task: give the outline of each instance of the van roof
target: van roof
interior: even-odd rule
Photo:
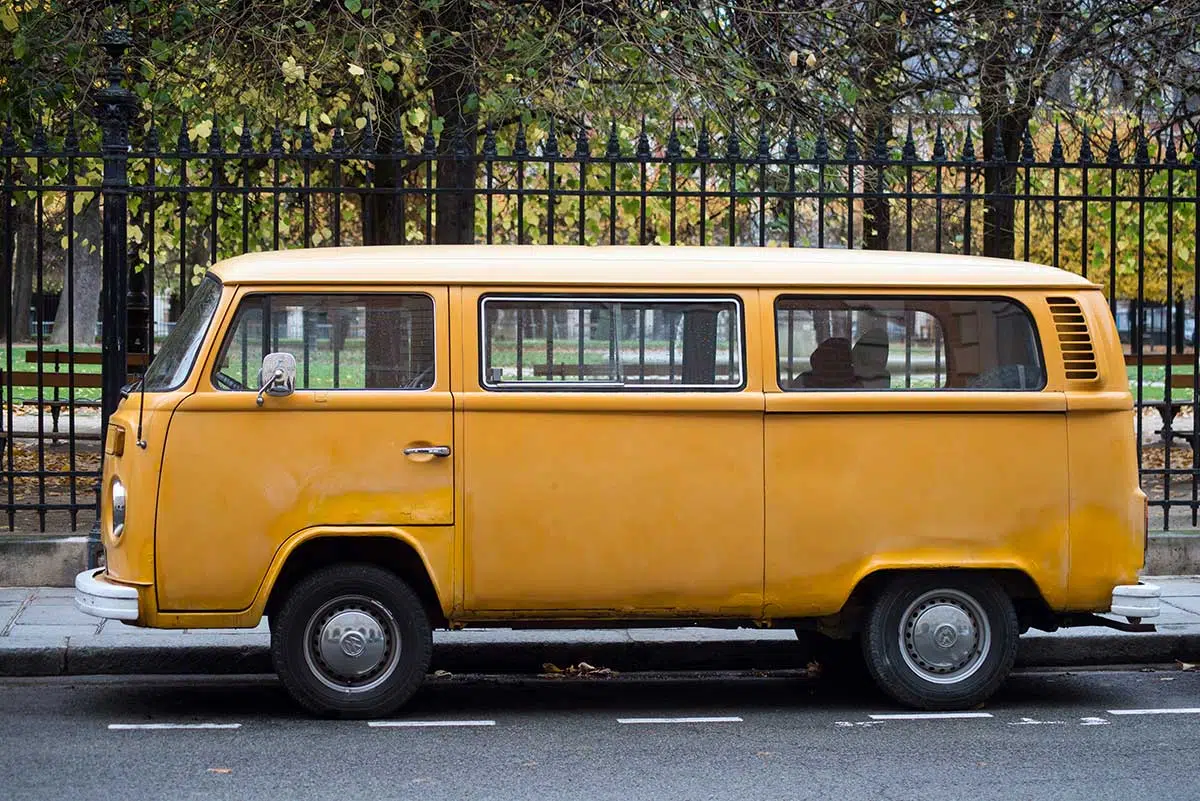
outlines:
[[[1076,289],[1096,286],[1084,278],[1061,269],[1019,261],[972,256],[840,249],[674,246],[589,246],[409,245],[296,249],[247,254],[216,263],[211,271],[226,284],[378,284],[393,283],[475,285],[611,285],[649,287],[668,286],[874,287],[909,288],[957,287],[966,288],[1053,288]]]

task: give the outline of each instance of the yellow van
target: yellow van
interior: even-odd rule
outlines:
[[[159,628],[251,627],[268,618],[275,667],[294,699],[315,714],[350,716],[389,715],[413,695],[428,670],[434,627],[719,625],[787,628],[860,641],[867,668],[882,689],[903,705],[942,710],[979,704],[997,689],[1012,666],[1021,631],[1084,624],[1143,630],[1159,610],[1159,589],[1138,580],[1147,541],[1146,499],[1138,484],[1131,397],[1115,323],[1097,286],[1064,271],[1025,263],[929,254],[770,249],[458,246],[320,249],[245,255],[216,264],[200,284],[139,386],[130,389],[106,431],[101,514],[106,567],[76,577],[76,603],[89,614]]]

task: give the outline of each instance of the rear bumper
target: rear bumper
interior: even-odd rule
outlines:
[[[1112,614],[1137,620],[1156,617],[1160,614],[1161,602],[1161,588],[1157,585],[1140,582],[1134,585],[1120,585],[1113,589],[1110,610]]]
[[[83,613],[100,618],[128,621],[136,621],[139,616],[138,593],[136,588],[111,582],[105,578],[105,568],[82,571],[75,577],[75,606]]]

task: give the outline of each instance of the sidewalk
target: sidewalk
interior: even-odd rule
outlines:
[[[73,590],[64,588],[0,588],[0,676],[41,676],[107,674],[222,674],[271,672],[266,622],[252,630],[147,630],[85,616],[73,607]],[[541,673],[546,662],[562,667],[583,662],[620,671],[657,670],[761,670],[803,668],[812,657],[789,630],[661,628],[655,629],[561,630],[474,629],[434,633],[435,648],[432,669],[461,673]],[[1163,588],[1163,612],[1155,621],[1158,632],[1133,634],[1100,627],[1067,629],[1052,633],[1032,631],[1022,637],[1017,665],[1027,667],[1080,667],[1100,665],[1200,662],[1200,577],[1148,577]]]

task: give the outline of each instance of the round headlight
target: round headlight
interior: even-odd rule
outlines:
[[[122,534],[125,521],[127,496],[125,488],[120,480],[114,478],[111,488],[112,530],[114,538],[119,538]]]

